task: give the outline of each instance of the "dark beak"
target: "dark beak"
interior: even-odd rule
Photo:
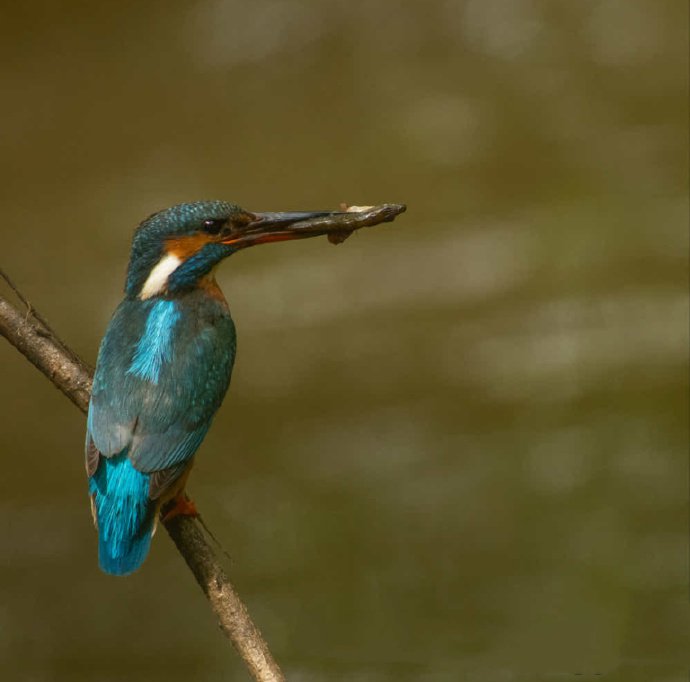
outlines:
[[[252,219],[244,225],[231,225],[230,233],[222,238],[222,243],[233,246],[238,249],[259,244],[318,236],[328,233],[330,225],[329,220],[336,216],[343,215],[343,212],[323,211],[313,211],[309,212],[269,212],[248,214]]]

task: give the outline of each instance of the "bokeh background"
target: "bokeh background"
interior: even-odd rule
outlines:
[[[688,200],[687,4],[671,0],[501,0],[431,1],[201,0],[189,2],[7,4],[0,17],[2,266],[70,344],[90,363],[121,291],[132,230],[147,214],[180,201],[215,198],[232,200],[251,210],[297,210],[399,201],[410,208],[395,224],[359,233],[337,249],[322,239],[253,249],[233,257],[218,273],[240,333],[234,383],[198,458],[190,489],[229,556],[229,570],[292,682],[605,680],[675,682],[687,677]],[[216,627],[204,599],[164,532],[142,571],[121,581],[98,572],[82,459],[84,420],[75,408],[6,343],[0,343],[1,432],[0,670],[5,681],[169,681],[246,679],[242,666]]]

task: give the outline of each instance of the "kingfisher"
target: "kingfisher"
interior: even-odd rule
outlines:
[[[180,204],[154,214],[141,223],[134,233],[123,298],[112,316],[99,349],[88,413],[85,452],[89,496],[98,538],[99,565],[106,574],[127,575],[139,568],[148,554],[161,509],[167,519],[177,514],[197,514],[193,502],[185,495],[185,485],[196,454],[229,387],[236,349],[236,330],[226,301],[214,277],[215,267],[232,253],[253,245],[325,234],[325,230],[300,230],[299,222],[340,213],[328,211],[253,213],[221,200]]]

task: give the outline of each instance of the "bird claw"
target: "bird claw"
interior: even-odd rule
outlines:
[[[161,522],[165,524],[177,516],[185,516],[198,517],[199,513],[193,500],[183,493],[178,495],[169,502],[165,506],[161,511]]]

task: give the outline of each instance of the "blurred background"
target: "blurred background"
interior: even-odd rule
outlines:
[[[291,682],[606,680],[676,682],[687,677],[688,200],[687,5],[655,0],[500,0],[432,1],[200,0],[199,2],[7,4],[0,21],[2,266],[64,338],[92,365],[109,316],[121,297],[131,233],[138,222],[157,209],[188,200],[227,199],[256,211],[334,208],[340,203],[406,202],[410,208],[396,223],[359,233],[337,248],[320,239],[253,249],[231,258],[218,272],[239,332],[238,359],[230,392],[197,459],[189,490],[231,558],[228,569]],[[83,468],[83,416],[6,342],[0,346],[1,451],[0,668],[6,681],[160,681],[248,679],[238,658],[218,631],[204,598],[163,531],[142,571],[121,581],[99,573]]]

